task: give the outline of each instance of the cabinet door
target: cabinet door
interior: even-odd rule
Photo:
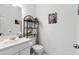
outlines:
[[[28,47],[20,51],[20,55],[30,55],[30,47]]]

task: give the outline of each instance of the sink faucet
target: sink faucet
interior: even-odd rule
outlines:
[[[22,38],[22,34],[23,33],[19,32],[17,34],[19,38]]]

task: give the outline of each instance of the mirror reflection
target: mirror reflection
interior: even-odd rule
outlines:
[[[0,4],[0,35],[6,36],[7,35],[17,35],[20,31],[21,33],[21,28],[20,30],[21,24],[21,8],[20,7],[16,7],[10,4]]]

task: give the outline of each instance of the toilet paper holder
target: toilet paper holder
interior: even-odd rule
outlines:
[[[73,47],[77,49],[79,49],[79,44],[73,44]]]

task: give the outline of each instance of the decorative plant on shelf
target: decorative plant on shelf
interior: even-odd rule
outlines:
[[[38,18],[36,17],[35,16],[34,21],[38,21]]]
[[[35,23],[39,22],[38,21],[38,18],[36,16],[34,19]]]

